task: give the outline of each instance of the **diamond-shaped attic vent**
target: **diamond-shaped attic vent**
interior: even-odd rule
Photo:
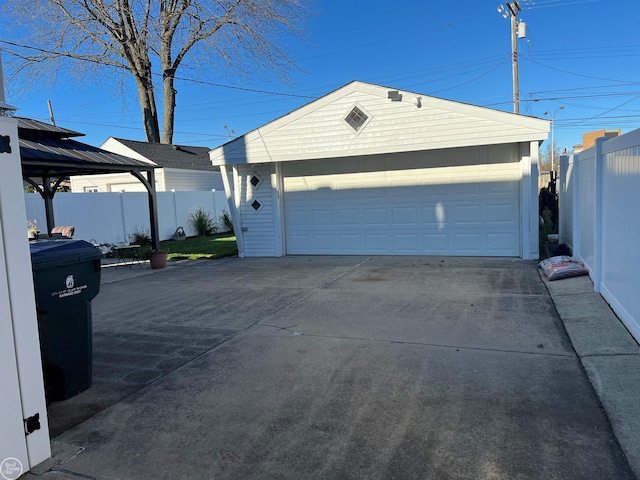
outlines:
[[[354,106],[350,113],[349,113],[345,119],[345,122],[351,126],[356,132],[359,131],[366,122],[368,117],[361,109],[356,106]]]
[[[262,205],[258,200],[254,200],[251,204],[251,206],[256,212],[260,210],[262,206]]]

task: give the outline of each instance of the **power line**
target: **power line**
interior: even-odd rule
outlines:
[[[20,48],[28,49],[55,56],[69,58],[74,60],[83,61],[109,67],[117,68],[128,71],[132,71],[126,66],[115,62],[112,63],[84,57],[80,57],[75,55],[63,52],[58,52],[8,41],[4,40],[0,40],[0,42],[9,45]],[[286,97],[305,98],[316,98],[297,94],[271,91],[267,90],[255,89],[205,81],[176,76],[173,79],[194,83],[223,88],[262,94],[282,96]],[[25,58],[12,51],[7,51],[7,53],[20,58]],[[163,74],[152,72],[151,74],[156,77],[163,78]]]
[[[534,60],[531,56],[527,55],[524,57],[529,61],[533,63],[549,69],[572,75],[585,78],[607,81],[610,81],[624,83],[640,83],[638,82],[632,82],[628,80],[620,80],[603,77],[600,77],[582,74],[577,73],[550,66]]]

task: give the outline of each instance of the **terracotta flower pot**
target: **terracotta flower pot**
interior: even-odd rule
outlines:
[[[168,251],[157,250],[150,253],[150,264],[152,269],[161,269],[166,266],[167,260]]]

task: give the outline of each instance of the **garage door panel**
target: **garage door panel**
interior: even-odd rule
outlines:
[[[294,171],[299,175],[301,170],[284,165],[284,209],[286,229],[286,246],[288,254],[391,254],[478,255],[519,256],[520,242],[519,175],[519,163],[472,167],[478,170],[471,175],[469,167],[412,169],[406,171],[394,170],[392,175],[387,172],[370,170],[357,174],[358,161],[343,160],[346,164],[335,168],[335,174],[329,174],[327,169],[314,171],[314,164],[306,162],[307,176],[290,176]],[[482,171],[487,167],[491,176]],[[300,189],[307,189],[306,195]]]
[[[311,212],[312,225],[317,226],[330,226],[335,224],[334,216],[336,211],[329,209],[316,209]]]
[[[487,193],[492,194],[501,194],[512,195],[517,192],[518,183],[514,181],[500,180],[488,180],[486,184],[486,189]]]
[[[482,233],[455,233],[454,236],[454,247],[455,251],[467,254],[480,254],[483,250]]]
[[[364,240],[365,252],[368,252],[372,254],[382,254],[391,253],[391,246],[388,234],[382,234],[364,233]]]
[[[498,254],[502,255],[506,254],[503,252],[510,252],[512,244],[516,239],[512,233],[507,232],[503,233],[487,233],[487,247],[488,251]]]
[[[336,251],[336,247],[334,243],[334,234],[313,234],[311,237],[312,241],[311,244],[314,251],[323,250],[326,252],[330,252],[332,253]]]
[[[413,226],[417,226],[419,223],[419,218],[418,211],[417,207],[392,207],[392,225]]]
[[[293,209],[288,211],[288,219],[289,223],[294,224],[300,226],[305,226],[309,224],[310,217],[309,213],[307,209]]]
[[[453,213],[452,220],[455,225],[479,225],[482,221],[482,210],[480,205],[470,204],[462,205],[454,205],[452,211]]]
[[[419,246],[418,235],[414,233],[402,233],[398,234],[393,234],[393,250],[398,253],[411,255],[420,253]]]
[[[364,215],[365,225],[385,227],[389,224],[389,215],[388,208],[381,207],[379,208],[368,208],[364,207]]]
[[[500,223],[515,224],[518,220],[518,212],[514,207],[513,203],[498,203],[486,205],[486,221],[489,223]]]
[[[346,252],[355,253],[359,253],[362,249],[362,234],[339,234],[338,237],[338,246],[341,251]]]
[[[450,237],[448,234],[424,234],[422,238],[423,242],[423,249],[424,253],[429,254],[446,254],[451,250]]]
[[[349,184],[349,183],[336,189],[336,193],[335,197],[339,202],[343,202],[353,200],[359,200],[363,198],[363,184]]]
[[[362,225],[362,212],[360,209],[352,208],[338,208],[337,215],[338,221],[338,225],[343,226],[358,226]]]

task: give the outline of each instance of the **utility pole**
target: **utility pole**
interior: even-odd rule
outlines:
[[[48,108],[52,125],[56,125],[54,116],[52,104],[50,100],[47,100]]]
[[[522,10],[518,0],[505,2],[505,5],[500,5],[497,9],[500,14],[505,18],[509,17],[511,25],[512,68],[513,86],[513,93],[514,113],[519,114],[519,90],[518,67],[518,56],[517,39],[525,37],[525,26],[524,22],[518,22],[517,15]]]

